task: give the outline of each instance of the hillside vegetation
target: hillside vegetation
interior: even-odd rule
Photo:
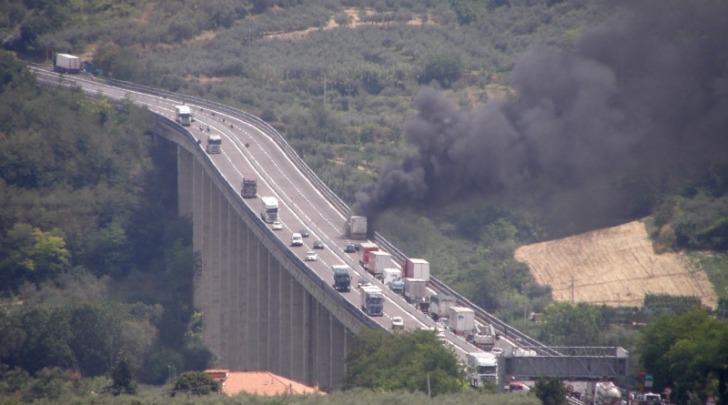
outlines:
[[[27,57],[47,60],[49,50],[76,53],[93,63],[92,72],[213,99],[256,113],[280,130],[317,174],[346,201],[368,212],[375,227],[413,256],[422,256],[433,262],[433,272],[485,308],[511,320],[507,309],[526,300],[539,312],[549,300],[549,288],[536,285],[525,266],[512,259],[515,246],[618,224],[654,214],[653,234],[661,249],[726,249],[726,161],[719,153],[713,130],[692,125],[646,128],[642,132],[618,126],[593,111],[601,127],[581,120],[580,101],[559,88],[598,89],[610,79],[578,76],[582,58],[615,70],[622,68],[609,58],[653,67],[649,54],[628,61],[597,45],[611,34],[639,36],[629,43],[636,50],[644,42],[664,40],[656,35],[671,28],[662,13],[648,13],[656,28],[653,33],[606,24],[608,16],[644,12],[603,2],[576,0],[553,1],[423,2],[339,1],[230,1],[124,2],[23,3],[6,0],[11,11],[4,26],[5,46]],[[506,150],[498,139],[502,135],[481,130],[503,120],[521,120],[518,114],[551,114],[531,100],[548,100],[564,113],[531,129],[518,127],[524,144]],[[635,111],[629,103],[647,98],[652,90],[639,71],[630,71],[612,94],[619,113]],[[628,139],[642,133],[673,135],[677,127],[706,134],[706,138],[676,155],[659,145],[678,141],[686,136],[665,142],[649,134],[638,144]],[[710,30],[723,8],[702,3],[697,9],[705,12],[707,24],[685,26],[688,33],[673,45],[677,50],[692,45],[693,33]],[[521,157],[519,150],[537,150],[547,144],[532,135],[550,140],[558,151],[543,150],[540,157]],[[675,71],[701,91],[704,85],[674,59]],[[693,106],[685,103],[685,123],[701,118]],[[619,147],[604,143],[601,139],[624,136]],[[693,73],[703,61],[704,54],[695,54]],[[589,128],[582,142],[572,132]],[[445,117],[451,128],[442,127],[437,117]],[[629,86],[651,90],[636,94]],[[658,123],[661,109],[650,113]],[[660,163],[641,168],[636,162]],[[590,154],[601,153],[604,157],[583,159]],[[680,107],[658,104],[663,110]]]
[[[599,333],[610,323],[649,320],[651,312],[604,308],[553,308],[549,319],[550,287],[542,285],[512,256],[516,247],[649,217],[649,233],[658,252],[709,250],[719,253],[703,260],[720,302],[726,300],[724,252],[728,246],[728,191],[726,55],[723,51],[728,11],[723,3],[700,0],[687,5],[679,1],[614,2],[578,0],[398,1],[312,0],[231,1],[227,0],[26,2],[4,0],[0,27],[4,47],[27,59],[48,62],[52,50],[79,54],[92,63],[91,72],[212,99],[250,111],[277,127],[318,175],[347,202],[368,215],[376,228],[411,256],[430,259],[434,274],[485,308],[548,342],[633,345],[632,332]],[[103,232],[86,234],[87,224],[66,230],[54,224],[36,229],[10,221],[2,228],[15,244],[34,240],[51,250],[54,265],[108,251],[96,243],[140,244],[163,228],[144,221],[162,216],[117,209],[139,221],[115,219],[115,201],[124,201],[128,193],[91,204],[81,195],[97,195],[80,188],[66,195],[79,200],[60,207],[97,209]],[[97,183],[129,185],[108,173],[118,161],[84,158],[60,179],[46,178],[70,159],[37,157],[24,166],[2,168],[3,172],[29,184],[81,184],[75,169],[86,167],[103,178]],[[100,274],[124,273],[129,253],[87,263]],[[77,111],[93,110],[88,122],[110,120],[102,102],[77,103]],[[584,333],[570,335],[564,318],[584,315]],[[527,323],[525,313],[546,311],[551,327]],[[42,107],[39,127],[62,122]],[[57,193],[27,196],[27,200],[54,203]],[[37,208],[28,218],[38,222],[54,210]],[[671,310],[684,311],[693,301],[676,299]],[[6,115],[12,116],[18,108],[6,97]],[[21,266],[12,273],[44,278]],[[37,123],[30,113],[18,128]],[[62,230],[69,252],[65,252],[56,228]],[[68,156],[63,141],[56,156]],[[74,216],[58,215],[58,224]],[[167,257],[157,252],[140,257]],[[27,137],[10,139],[20,145]]]

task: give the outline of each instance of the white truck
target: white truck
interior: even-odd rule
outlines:
[[[353,215],[348,218],[347,224],[347,234],[349,239],[363,240],[367,240],[367,217]]]
[[[194,120],[191,111],[190,107],[185,105],[175,106],[175,121],[183,126],[189,126]]]
[[[469,378],[470,385],[476,388],[482,387],[487,384],[491,384],[498,385],[498,360],[496,354],[485,352],[469,352],[467,355],[467,365],[470,373]]]
[[[222,139],[220,135],[214,134],[210,134],[207,139],[206,152],[209,154],[221,154],[221,149]]]
[[[272,223],[278,220],[278,200],[274,197],[267,196],[265,197],[261,197],[261,201],[262,205],[261,210],[261,217],[264,222],[268,223]]]
[[[466,336],[474,334],[475,326],[475,320],[474,311],[470,308],[458,306],[450,306],[448,316],[448,326],[453,333],[462,336]]]
[[[81,63],[79,57],[69,54],[59,53],[55,54],[54,61],[54,71],[61,73],[79,73],[81,69]]]
[[[383,277],[382,282],[385,286],[389,286],[393,281],[400,280],[402,274],[400,269],[396,268],[384,268],[383,271]]]
[[[618,387],[612,381],[592,381],[587,383],[587,391],[585,400],[596,405],[619,405],[621,400],[621,393]],[[658,401],[654,402],[641,401],[637,397],[637,403],[646,404],[661,403],[659,395],[656,394]]]
[[[373,275],[379,280],[384,281],[384,272],[386,268],[391,268],[394,264],[391,254],[380,250],[370,251],[368,255],[368,262],[366,268],[367,271]]]
[[[423,259],[411,258],[406,258],[403,268],[404,278],[411,278],[422,279],[429,283],[430,275],[430,269],[429,262]]]
[[[361,308],[368,316],[383,316],[383,294],[380,288],[373,286],[365,286],[361,288]]]

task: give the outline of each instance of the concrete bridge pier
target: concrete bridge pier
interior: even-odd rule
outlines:
[[[300,259],[291,256],[267,227],[260,227],[256,213],[244,205],[247,201],[255,210],[257,199],[243,201],[237,192],[232,192],[214,171],[204,152],[177,145],[178,201],[179,215],[191,218],[193,226],[193,248],[200,261],[194,282],[194,304],[196,309],[202,311],[204,344],[215,354],[215,366],[233,370],[270,371],[308,385],[319,385],[323,391],[341,387],[345,370],[344,360],[353,336],[353,331],[336,317],[343,315],[331,313],[335,303],[326,297],[326,282],[302,274]]]

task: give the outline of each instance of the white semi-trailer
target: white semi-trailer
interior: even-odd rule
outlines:
[[[190,107],[185,105],[175,106],[175,119],[178,124],[185,126],[189,126],[194,120],[191,111]]]
[[[79,73],[81,69],[81,63],[79,57],[73,55],[67,54],[59,53],[54,56],[54,71],[61,73]]]
[[[274,197],[267,196],[265,197],[261,197],[262,206],[261,209],[261,217],[265,223],[272,223],[278,220],[278,200]]]
[[[208,154],[220,154],[221,152],[222,139],[220,135],[214,134],[208,135],[206,150]]]

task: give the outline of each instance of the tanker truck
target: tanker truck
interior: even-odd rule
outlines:
[[[587,403],[592,403],[595,405],[620,405],[621,393],[618,387],[613,382],[607,381],[599,381],[595,382],[593,381],[587,383]]]

